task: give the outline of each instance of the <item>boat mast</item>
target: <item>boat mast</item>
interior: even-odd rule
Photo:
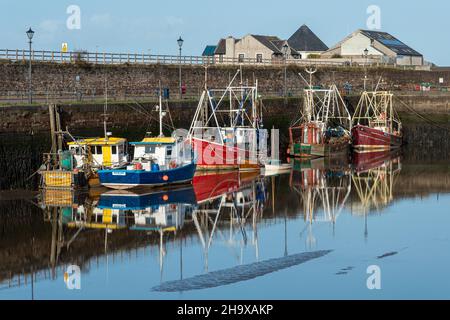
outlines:
[[[317,73],[317,69],[312,67],[310,67],[305,69],[305,70],[309,75],[309,88],[306,93],[305,110],[308,123],[312,120],[312,113],[314,106],[314,97],[312,81],[313,74]]]
[[[161,85],[161,81],[159,81],[159,120],[160,132],[159,137],[163,137],[164,136],[163,131],[163,121],[162,104],[162,100]]]
[[[107,117],[108,99],[108,90],[107,79],[105,76],[105,97],[104,114],[104,134],[105,140],[108,140],[107,127]]]

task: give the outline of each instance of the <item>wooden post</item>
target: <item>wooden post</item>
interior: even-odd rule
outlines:
[[[54,105],[50,104],[49,105],[49,112],[50,122],[51,136],[52,146],[51,153],[56,153],[57,151],[57,144],[55,132],[56,132],[55,117],[55,110]]]
[[[56,127],[57,133],[58,151],[62,151],[63,147],[62,130],[61,124],[61,120],[59,110],[57,110],[56,106],[54,106],[56,117]]]

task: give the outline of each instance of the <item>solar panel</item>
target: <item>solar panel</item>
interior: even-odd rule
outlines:
[[[406,46],[403,43],[396,39],[392,40],[388,39],[380,39],[379,41],[384,44],[389,46],[393,45],[391,46]]]

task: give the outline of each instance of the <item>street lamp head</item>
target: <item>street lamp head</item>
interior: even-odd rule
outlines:
[[[287,55],[289,47],[287,44],[284,44],[283,47],[283,51],[284,55]]]
[[[26,33],[30,41],[32,40],[35,32],[31,29],[31,26],[28,31]]]
[[[369,52],[370,51],[366,48],[364,51],[364,55],[367,56]]]
[[[178,45],[180,48],[181,48],[184,42],[184,41],[181,37],[181,35],[178,40],[177,39]]]

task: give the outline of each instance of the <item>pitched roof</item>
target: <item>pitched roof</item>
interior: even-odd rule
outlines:
[[[276,40],[271,42],[277,47],[279,51],[283,53],[283,46],[286,44],[288,44],[289,49],[289,54],[292,55],[299,55],[299,54],[295,49],[290,46],[289,45],[286,40]]]
[[[202,56],[214,56],[217,46],[211,45],[207,45],[204,50],[202,54]]]
[[[327,51],[328,48],[321,39],[316,36],[307,25],[302,25],[288,40],[289,45],[298,51]]]
[[[215,54],[220,55],[225,55],[226,53],[226,40],[224,39],[220,39],[218,45],[217,45],[215,50]]]
[[[376,31],[368,30],[359,30],[359,32],[368,37],[378,42],[387,47],[399,55],[414,56],[421,56],[423,55],[405,44],[390,34],[385,32]]]
[[[282,52],[277,46],[275,43],[276,42],[282,41],[282,40],[275,36],[254,35],[253,35],[252,33],[251,37],[252,36],[262,44],[275,53],[280,54],[282,54]]]

